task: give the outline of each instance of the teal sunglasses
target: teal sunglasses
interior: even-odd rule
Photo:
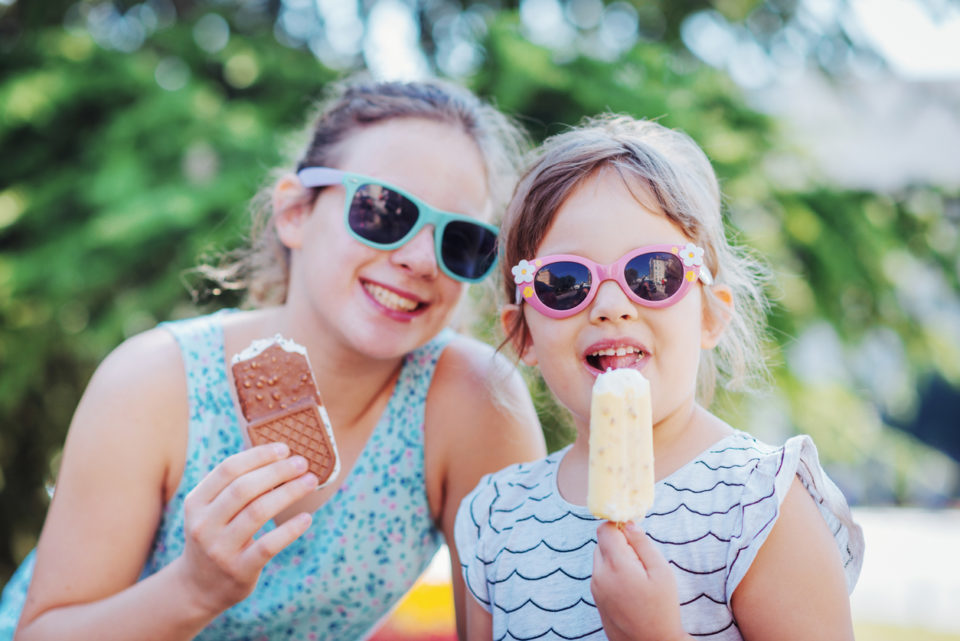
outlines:
[[[481,281],[492,271],[497,259],[497,227],[464,215],[441,211],[399,188],[370,177],[325,167],[304,167],[297,172],[298,178],[305,187],[343,185],[346,191],[344,216],[347,229],[354,238],[365,245],[382,250],[392,250],[400,247],[411,239],[426,225],[433,225],[436,257],[441,270],[455,280],[471,283]]]

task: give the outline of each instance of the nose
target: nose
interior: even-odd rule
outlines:
[[[391,263],[403,269],[409,271],[412,275],[423,278],[434,278],[439,274],[434,239],[434,229],[433,225],[427,225],[406,243],[391,253]]]
[[[599,284],[596,296],[589,309],[590,322],[615,322],[633,320],[637,318],[637,309],[635,304],[630,300],[617,282],[613,280],[605,280]]]

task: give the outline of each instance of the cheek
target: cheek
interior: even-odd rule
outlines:
[[[669,360],[678,366],[687,367],[689,363],[698,361],[701,347],[702,335],[701,308],[698,301],[693,297],[688,297],[676,305],[667,309],[668,314],[658,315],[650,322],[655,323],[656,341],[661,352],[669,352]]]

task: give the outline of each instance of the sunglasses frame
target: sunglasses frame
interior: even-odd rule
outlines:
[[[378,179],[363,175],[326,167],[307,167],[297,170],[297,175],[303,187],[319,187],[341,185],[345,187],[344,223],[351,236],[365,245],[382,250],[391,250],[399,248],[408,242],[426,225],[434,225],[434,240],[436,261],[443,272],[452,279],[469,283],[475,283],[484,280],[493,270],[497,262],[497,253],[495,249],[493,260],[485,272],[477,277],[468,277],[456,274],[450,270],[443,259],[442,247],[444,231],[450,222],[461,222],[476,225],[492,233],[496,244],[499,232],[496,226],[469,216],[439,210],[406,191]],[[393,191],[412,202],[417,208],[418,216],[412,228],[399,240],[389,243],[379,243],[363,237],[350,226],[350,210],[355,195],[360,186],[371,184]]]
[[[713,285],[713,279],[708,269],[702,264],[703,250],[691,243],[682,246],[678,244],[660,244],[645,246],[632,250],[613,263],[604,265],[584,257],[570,254],[550,255],[522,261],[512,269],[516,286],[516,304],[526,302],[540,313],[551,318],[560,319],[573,316],[589,306],[595,298],[601,284],[608,280],[614,280],[629,299],[643,307],[660,308],[671,306],[683,298],[694,281],[698,279],[705,285]],[[654,253],[667,253],[675,255],[685,270],[679,289],[669,297],[659,301],[652,301],[639,297],[628,285],[625,278],[625,270],[628,263],[639,256]],[[536,295],[534,282],[538,272],[545,267],[560,262],[571,262],[587,268],[591,278],[589,291],[583,301],[570,309],[558,310],[545,305]]]

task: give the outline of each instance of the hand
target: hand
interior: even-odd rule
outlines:
[[[670,641],[690,639],[682,627],[675,579],[671,569],[660,552],[639,526],[631,522],[621,528],[610,522],[605,522],[598,526],[591,589],[606,635],[612,641],[641,640]]]
[[[246,450],[226,459],[210,472],[187,496],[184,503],[185,550],[179,560],[190,591],[198,603],[215,615],[247,597],[253,590],[265,564],[289,544],[305,532],[313,517],[307,513],[298,514],[259,538],[252,538],[270,519],[317,487],[317,476],[307,472],[307,461],[301,456],[289,456],[288,445],[273,442]]]

